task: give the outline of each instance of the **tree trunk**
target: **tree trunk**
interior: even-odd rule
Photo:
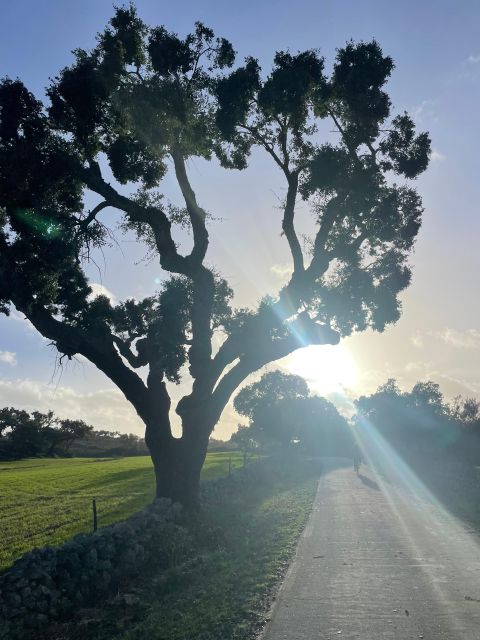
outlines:
[[[153,462],[156,481],[156,498],[169,498],[175,502],[179,502],[186,508],[194,507],[198,501],[200,476],[207,452],[208,442],[208,437],[202,437],[188,438],[184,433],[181,439],[171,438],[161,446],[153,442],[147,442]]]

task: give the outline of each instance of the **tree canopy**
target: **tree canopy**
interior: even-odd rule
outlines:
[[[5,78],[0,84],[0,311],[7,314],[13,304],[64,356],[84,355],[119,387],[146,425],[146,439],[156,466],[165,456],[183,469],[172,483],[197,482],[210,434],[231,394],[250,373],[306,344],[337,344],[341,337],[368,327],[381,331],[400,317],[399,294],[410,283],[409,257],[421,224],[422,200],[409,182],[427,168],[431,143],[426,133],[417,134],[408,114],[393,115],[385,85],[395,66],[376,41],[349,43],[339,49],[330,74],[318,49],[276,53],[271,70],[264,72],[253,56],[238,64],[232,44],[198,21],[185,38],[162,27],[147,27],[132,5],[118,9],[92,50],[75,49],[75,61],[50,82],[44,103],[32,94],[20,80]],[[253,148],[264,150],[282,173],[287,191],[279,223],[292,257],[292,274],[287,284],[255,309],[233,309],[231,288],[216,271],[204,263],[209,243],[209,220],[189,181],[188,160],[217,158],[223,168],[246,170]],[[159,262],[166,275],[157,292],[142,300],[128,299],[113,305],[104,295],[93,298],[86,271],[93,251],[107,247],[113,229],[105,210],[117,211],[116,223],[123,232],[133,232]],[[175,408],[182,420],[183,436],[178,443],[171,432],[166,379],[178,383],[186,366],[193,380],[192,390]],[[295,227],[296,205],[300,197],[309,205],[316,227],[304,250]],[[168,202],[161,190],[166,173],[174,175],[183,201],[181,207]],[[190,228],[192,241],[189,252],[181,254],[176,239],[177,229]],[[335,129],[335,139],[322,139],[322,121],[328,121]],[[211,343],[215,331],[224,338],[216,353]],[[86,208],[86,198],[97,198],[94,207]],[[137,370],[148,366],[146,380]],[[248,254],[249,247],[238,247],[239,253]]]
[[[275,449],[287,450],[294,445],[298,450],[318,455],[348,455],[353,441],[347,421],[338,411],[334,405],[324,398],[310,394],[306,381],[299,376],[283,373],[277,370],[263,375],[260,380],[245,387],[237,394],[234,400],[235,410],[249,420],[249,427],[241,426],[231,440],[247,451],[259,446],[270,450]]]

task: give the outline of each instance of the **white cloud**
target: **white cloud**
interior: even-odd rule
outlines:
[[[480,349],[480,331],[475,329],[471,329],[464,331],[460,331],[453,329],[446,328],[445,330],[435,332],[432,334],[439,338],[444,342],[454,347],[470,349]]]
[[[144,432],[143,424],[132,407],[126,400],[119,390],[106,388],[87,393],[81,393],[70,387],[47,385],[37,380],[29,379],[16,379],[0,378],[0,407],[7,406],[12,406],[30,411],[37,410],[44,412],[51,409],[61,418],[79,418],[100,429],[117,430],[124,433],[132,432],[142,436]]]
[[[411,115],[413,119],[417,125],[431,125],[434,123],[438,122],[438,117],[436,114],[434,107],[434,102],[430,100],[423,100],[419,105],[412,107],[411,111]]]
[[[421,349],[424,345],[424,343],[423,338],[419,332],[417,330],[417,332],[411,339],[412,344],[416,347]]]
[[[442,153],[435,149],[433,149],[430,157],[431,157],[432,162],[442,162],[442,161],[446,160],[446,155],[442,154]]]
[[[424,366],[423,363],[415,362],[416,361],[411,361],[406,364],[404,368],[405,372],[410,373],[414,373],[423,370]]]
[[[476,54],[478,55],[471,55],[467,58],[467,62],[470,64],[478,64],[480,61],[480,54]]]
[[[217,425],[212,433],[212,437],[224,440],[228,440],[232,433],[236,432],[238,424],[246,420],[237,414],[233,406],[233,401],[230,401],[226,406]]]
[[[14,366],[17,364],[16,353],[8,351],[0,351],[0,362],[1,362]]]
[[[270,267],[271,274],[272,272],[282,283],[286,283],[290,277],[292,273],[292,266],[289,264],[275,264]]]
[[[91,300],[101,295],[106,296],[110,300],[111,304],[116,304],[117,300],[116,296],[103,285],[99,283],[93,282],[88,284],[92,288],[92,292],[89,296],[90,301]]]

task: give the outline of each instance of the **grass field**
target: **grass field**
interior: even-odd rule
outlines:
[[[154,495],[154,478],[150,457],[144,456],[112,459],[84,458],[56,459],[34,459],[0,463],[0,572],[8,567],[15,559],[35,547],[60,544],[77,533],[88,532],[92,530],[92,498],[96,497],[99,527],[125,518],[151,501]],[[203,481],[228,474],[229,458],[232,457],[232,467],[241,466],[242,460],[240,453],[208,453],[202,473]]]

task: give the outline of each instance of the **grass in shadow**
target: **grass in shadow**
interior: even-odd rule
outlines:
[[[234,491],[221,503],[211,504],[186,524],[195,537],[197,551],[195,560],[187,567],[172,568],[167,575],[151,575],[141,578],[125,587],[130,592],[135,592],[136,605],[119,610],[114,601],[95,611],[89,611],[87,616],[81,617],[66,629],[62,628],[57,635],[50,633],[50,639],[89,640],[198,640],[236,640],[253,638],[264,621],[274,588],[285,572],[299,536],[309,515],[317,486],[317,476],[305,474],[305,470],[283,470],[281,475],[274,471],[246,491]]]

